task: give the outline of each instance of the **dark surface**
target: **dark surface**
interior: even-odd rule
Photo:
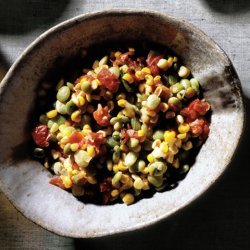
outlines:
[[[125,2],[120,0],[115,2],[111,0],[102,1],[80,0],[20,0],[12,0],[6,1],[0,0],[0,76],[4,75],[13,62],[28,44],[44,31],[55,24],[70,17],[87,12],[115,7],[147,8],[171,14],[189,21],[202,29],[219,43],[222,48],[226,51],[234,64],[241,80],[246,101],[246,128],[240,145],[232,162],[223,176],[203,195],[189,206],[169,218],[142,230],[103,238],[91,239],[71,239],[58,236],[41,228],[24,218],[7,200],[0,192],[0,249],[138,249],[226,249],[250,249],[250,163],[249,144],[250,132],[249,116],[250,110],[250,54],[249,50],[250,38],[250,0],[191,0],[187,1],[181,0],[137,1],[129,0]]]

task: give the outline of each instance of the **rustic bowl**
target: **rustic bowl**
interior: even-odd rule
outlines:
[[[2,190],[18,210],[31,220],[41,226],[60,235],[85,238],[108,235],[142,228],[169,216],[195,199],[208,189],[223,172],[231,161],[242,134],[244,121],[244,110],[240,82],[230,60],[214,41],[198,29],[185,21],[151,11],[123,10],[108,10],[79,16],[59,24],[43,34],[34,41],[14,64],[2,82],[0,92],[0,133],[1,137],[0,152],[0,185]],[[29,118],[35,102],[37,84],[52,67],[58,58],[69,57],[78,52],[81,47],[87,47],[98,42],[125,40],[140,40],[144,39],[168,46],[176,53],[181,56],[185,64],[192,70],[193,74],[200,82],[204,90],[204,96],[212,105],[211,131],[208,139],[200,151],[193,166],[185,179],[181,181],[177,188],[164,192],[154,194],[152,198],[144,199],[130,206],[119,204],[108,206],[81,203],[69,193],[49,184],[51,174],[39,163],[33,160],[26,151],[26,143],[31,137],[29,128]]]

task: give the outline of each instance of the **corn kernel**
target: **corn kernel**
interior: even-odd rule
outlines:
[[[182,144],[182,148],[186,151],[190,150],[193,146],[192,142],[191,141],[187,141],[183,146]]]
[[[188,133],[180,133],[182,134],[178,134],[177,137],[177,138],[181,139],[181,140],[186,138],[187,134]]]
[[[162,76],[158,75],[154,77],[154,84],[159,85],[157,84],[163,83],[161,81],[161,77]]]
[[[129,69],[129,68],[126,64],[122,66],[121,65],[120,69],[123,73],[127,73]]]
[[[166,70],[169,68],[169,64],[167,59],[162,58],[162,59],[159,60],[157,64],[158,68],[159,68],[165,71]]]
[[[186,133],[190,130],[190,128],[189,124],[185,123],[179,125],[178,130],[181,134]]]
[[[172,164],[175,168],[179,168],[180,167],[180,163],[178,157],[176,160],[175,158]]]
[[[147,74],[151,74],[151,72],[150,68],[146,67],[144,67],[141,71]]]
[[[83,130],[92,131],[92,130],[89,124],[85,124],[83,127]]]
[[[127,205],[129,205],[133,203],[134,201],[134,196],[132,194],[128,193],[127,194],[126,193],[122,199],[123,202]]]
[[[125,106],[127,102],[125,99],[121,99],[119,100],[118,100],[117,104],[119,104],[117,105],[121,107],[125,107]]]
[[[89,156],[94,157],[95,155],[95,150],[94,146],[91,146],[87,148],[87,152]]]
[[[59,125],[57,123],[53,123],[52,127],[50,128],[50,132],[53,133],[54,133],[59,129]]]
[[[86,94],[86,99],[89,103],[90,102],[92,101],[92,96],[90,94]]]
[[[79,106],[83,106],[85,104],[85,100],[83,96],[78,96],[78,100]]]
[[[143,83],[141,84],[139,84],[139,89],[140,93],[143,93],[145,89],[145,84]]]
[[[188,67],[182,66],[181,66],[178,72],[178,75],[182,78],[187,78],[190,74],[190,69],[186,68]]]
[[[74,111],[71,115],[71,120],[77,123],[81,121],[80,111],[78,110]]]
[[[103,66],[103,65],[107,64],[108,60],[108,56],[104,56],[100,61],[99,63],[99,67]]]
[[[95,60],[92,66],[93,69],[96,69],[99,65],[99,61],[97,60]]]
[[[72,175],[76,175],[80,172],[79,171],[75,169],[75,170],[72,171]]]
[[[150,154],[147,156],[147,160],[151,163],[154,162],[154,158],[152,154]]]
[[[117,51],[117,53],[116,51],[114,55],[117,59],[122,53],[120,51]]]
[[[115,189],[113,191],[112,189],[111,196],[113,197],[117,197],[119,194],[119,190]]]
[[[69,176],[61,176],[61,178],[65,187],[66,188],[70,188],[72,186],[72,182]]]
[[[57,110],[53,109],[55,110],[52,110],[46,113],[46,114],[49,119],[55,118],[57,115]]]
[[[145,76],[146,83],[147,85],[152,86],[154,84],[153,77],[152,75],[148,74]]]
[[[74,143],[70,145],[70,149],[74,152],[76,152],[79,148],[79,144],[78,143]]]
[[[138,130],[138,136],[140,136],[140,137],[145,135],[145,131],[143,130]]]
[[[168,144],[166,142],[162,142],[160,146],[161,151],[165,153],[167,153],[169,150]]]
[[[87,181],[91,184],[96,184],[97,182],[96,178],[92,176],[88,176],[90,177],[87,177]]]
[[[166,158],[167,162],[172,164],[174,160],[174,155],[172,153],[168,153],[167,157]]]
[[[136,71],[135,73],[135,77],[139,80],[144,80],[144,76],[145,77],[143,72],[141,71]]]
[[[132,84],[134,81],[134,79],[131,74],[127,73],[125,74],[124,74],[122,78],[128,82],[128,83]]]
[[[164,141],[168,143],[170,145],[171,145],[175,142],[176,138],[175,139],[176,133],[173,131],[165,131],[164,136]]]
[[[136,178],[133,184],[134,188],[137,189],[141,190],[143,188],[144,184],[141,178]]]

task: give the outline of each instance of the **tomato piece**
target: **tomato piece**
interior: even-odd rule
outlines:
[[[158,55],[155,55],[153,54],[149,56],[146,61],[147,65],[150,69],[151,70],[151,74],[154,76],[159,74],[159,69],[157,65],[157,64],[159,61],[159,60],[163,58],[163,55],[162,54]]]
[[[113,73],[111,73],[108,69],[104,68],[102,68],[99,73],[98,72],[97,78],[107,89],[113,93],[116,93],[118,91],[119,85],[119,81]]]
[[[196,120],[190,123],[189,122],[190,128],[190,129],[192,133],[195,137],[199,137],[203,141],[207,138],[210,130],[209,127],[209,122],[204,118],[197,118]]]
[[[124,145],[130,138],[135,138],[139,140],[140,140],[144,138],[143,134],[142,136],[138,135],[138,131],[136,131],[132,129],[122,129],[121,132],[121,137],[123,140]]]
[[[193,121],[201,116],[204,116],[210,108],[210,105],[206,102],[204,102],[198,99],[196,99],[190,103],[189,106],[181,110],[180,114],[186,117],[187,117],[188,122],[192,122]]]
[[[98,108],[95,112],[94,110],[93,116],[96,121],[98,125],[105,127],[110,125],[110,121],[111,115],[107,112],[109,111],[107,106],[106,105],[103,109],[101,105],[98,105]]]
[[[86,144],[90,144],[94,146],[98,147],[103,144],[105,143],[105,138],[103,133],[99,132],[95,133],[96,132],[90,132],[84,139],[84,140]]]
[[[58,176],[56,176],[52,178],[49,183],[59,187],[63,189],[66,189],[61,178]]]
[[[49,146],[49,142],[50,136],[48,127],[45,125],[41,125],[43,124],[36,126],[32,133],[33,140],[34,140],[37,145],[41,147],[47,147]]]
[[[72,143],[80,143],[82,141],[83,137],[80,133],[75,131],[75,132],[72,133],[69,138],[69,142]]]

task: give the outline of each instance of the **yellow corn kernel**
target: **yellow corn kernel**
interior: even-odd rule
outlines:
[[[55,118],[57,115],[57,110],[53,109],[55,110],[52,110],[46,113],[46,116],[50,119]]]
[[[145,136],[145,131],[141,129],[142,130],[138,130],[138,136],[139,136],[142,137],[140,136]]]
[[[89,103],[90,102],[92,101],[92,96],[90,94],[86,94],[86,99]]]
[[[174,155],[172,153],[168,153],[167,157],[166,158],[167,162],[172,164],[174,160]]]
[[[124,184],[128,184],[130,181],[130,177],[128,175],[124,174],[122,174],[120,181],[120,182]]]
[[[162,83],[161,81],[161,77],[162,76],[158,75],[154,77],[154,84],[157,84],[155,85]]]
[[[125,74],[124,74],[122,78],[128,82],[128,83],[132,84],[134,81],[134,79],[131,74],[127,73]]]
[[[97,60],[95,60],[92,66],[93,69],[96,69],[99,65],[99,61]]]
[[[106,65],[108,61],[108,56],[105,56],[100,60],[99,65],[100,66]]]
[[[119,100],[118,100],[117,104],[119,104],[117,105],[121,107],[125,107],[125,106],[127,102],[125,99],[121,99]]]
[[[50,132],[53,133],[54,133],[59,129],[59,125],[57,123],[53,123],[52,127],[50,128]]]
[[[78,99],[79,106],[83,106],[85,104],[85,100],[83,96],[78,96],[77,100]]]
[[[55,158],[55,160],[58,159],[60,156],[61,158],[61,153],[58,151],[54,149],[52,149],[51,152],[51,154],[54,160]]]
[[[150,168],[146,167],[142,170],[141,169],[141,173],[147,175],[149,173],[149,169]]]
[[[178,138],[177,139],[175,143],[175,147],[176,146],[179,148],[181,148],[182,144],[182,140]]]
[[[171,145],[175,142],[176,138],[175,139],[176,133],[173,131],[165,131],[164,136],[164,141],[168,143],[170,145]]]
[[[147,157],[147,159],[150,163],[154,162],[154,156],[151,154],[150,153]]]
[[[134,201],[134,196],[132,194],[128,193],[127,194],[126,193],[122,199],[123,202],[127,205],[129,205],[133,203]]]
[[[173,62],[177,62],[178,60],[179,59],[175,56],[174,55]]]
[[[114,55],[117,59],[122,53],[120,51],[117,51],[117,53],[116,51]]]
[[[141,71],[147,74],[151,74],[151,72],[150,68],[146,67],[144,67]]]
[[[67,127],[65,126],[67,125],[63,124],[59,126],[59,131],[61,132]]]
[[[79,144],[78,143],[74,143],[70,145],[70,149],[74,152],[76,152],[79,148]]]
[[[142,71],[136,71],[135,73],[135,77],[139,80],[144,80],[145,75],[144,74]]]
[[[162,142],[160,146],[160,150],[165,153],[167,153],[169,150],[168,144],[166,142]]]
[[[119,190],[115,189],[113,191],[112,189],[111,196],[113,197],[117,197],[119,194]]]
[[[152,148],[155,149],[156,147],[160,147],[161,143],[161,140],[160,139],[156,139],[152,144]]]
[[[179,168],[180,167],[180,163],[178,157],[176,160],[175,158],[172,164],[175,168]]]
[[[95,80],[92,80],[91,84],[91,88],[94,90],[97,89],[100,84],[100,81],[97,79],[93,79]]]
[[[181,133],[177,135],[177,138],[181,139],[181,140],[186,138],[187,134],[188,133]]]
[[[162,69],[163,70],[167,70],[169,68],[169,64],[167,59],[162,58],[162,59],[159,60],[157,64],[158,68]]]
[[[83,130],[89,131],[93,131],[92,130],[89,124],[85,124],[83,127]]]
[[[129,149],[125,144],[121,144],[120,149],[124,152],[128,152],[129,150]]]
[[[141,94],[142,93],[143,93],[145,89],[145,84],[143,83],[141,84],[139,84],[139,88],[138,88]]]
[[[91,146],[87,148],[87,152],[89,156],[94,157],[95,155],[95,150],[94,146]]]
[[[146,83],[147,85],[152,86],[154,84],[153,77],[152,75],[148,74],[145,76]]]
[[[190,74],[191,72],[189,71],[191,70],[184,66],[181,66],[178,72],[178,75],[182,78],[187,78]]]
[[[193,146],[192,142],[191,141],[187,141],[186,143],[182,145],[182,148],[186,151],[190,150]]]
[[[75,169],[75,170],[72,171],[72,175],[76,175],[80,172],[79,171]]]
[[[61,176],[61,178],[65,187],[66,188],[70,188],[72,186],[72,182],[69,176]]]
[[[188,132],[190,129],[190,128],[189,124],[185,123],[181,124],[180,124],[178,128],[179,133],[183,134]]]
[[[77,123],[81,121],[81,117],[80,112],[81,111],[78,110],[74,111],[71,115],[71,120]]]
[[[92,176],[88,176],[87,179],[87,181],[91,184],[96,184],[97,182],[96,178]]]
[[[126,64],[122,66],[121,65],[120,69],[123,73],[127,73],[129,69],[129,68]]]
[[[124,93],[120,93],[120,94],[116,96],[116,99],[117,101],[122,99],[126,99],[126,95]]]

